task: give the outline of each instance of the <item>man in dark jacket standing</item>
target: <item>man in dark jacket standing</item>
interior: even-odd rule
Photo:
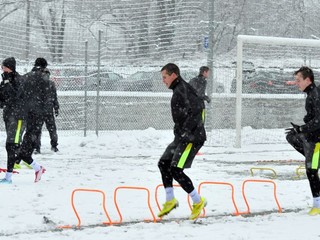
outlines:
[[[174,140],[168,146],[158,162],[158,166],[160,170],[166,194],[166,201],[163,205],[163,208],[157,216],[161,217],[169,213],[178,206],[178,202],[174,196],[173,187],[173,179],[175,179],[180,185],[190,196],[193,201],[193,207],[190,219],[193,220],[197,218],[206,204],[206,199],[200,196],[194,187],[192,181],[184,172],[184,168],[190,168],[196,154],[203,145],[206,139],[206,134],[204,126],[204,104],[203,100],[199,98],[194,89],[186,82],[181,78],[178,66],[172,63],[169,63],[161,69],[161,73],[164,84],[173,91],[171,102],[171,110],[174,123]]]
[[[303,66],[294,73],[296,84],[300,90],[306,93],[307,95],[305,106],[307,113],[304,118],[304,124],[300,126],[292,123],[292,128],[286,129],[287,136],[286,137],[287,141],[300,153],[305,156],[305,163],[306,171],[313,198],[313,206],[308,214],[312,216],[316,215],[320,215],[320,181],[318,173],[319,168],[320,146],[320,89],[315,85],[313,72],[310,68]]]
[[[15,58],[11,57],[5,59],[2,63],[2,81],[0,84],[0,104],[3,109],[3,119],[5,124],[5,128],[7,136],[6,140],[7,162],[7,170],[5,178],[0,181],[1,184],[8,184],[12,183],[12,176],[14,165],[19,149],[21,142],[22,135],[25,129],[25,117],[22,81],[24,81],[16,70],[16,62]]]
[[[206,94],[207,79],[209,75],[209,67],[205,66],[201,66],[199,70],[199,75],[196,77],[190,80],[189,83],[196,91],[199,97],[206,101],[208,102],[206,103],[210,103],[211,100]]]
[[[48,90],[48,96],[46,104],[44,106],[44,111],[43,109],[44,116],[42,125],[45,123],[47,129],[49,133],[50,138],[51,150],[55,152],[59,151],[57,147],[58,145],[58,140],[57,129],[55,121],[55,117],[57,117],[59,113],[59,105],[55,83],[52,81],[50,81],[50,86]],[[45,58],[37,58],[35,62],[35,66],[39,67],[45,71],[50,77],[50,73],[47,69],[48,64]],[[41,153],[41,131],[39,136],[38,136],[35,148],[35,153]]]
[[[26,132],[23,138],[19,154],[16,160],[21,159],[30,164],[35,171],[35,182],[40,181],[42,174],[47,170],[33,160],[32,155],[34,148],[36,144],[37,138],[41,132],[42,125],[44,120],[44,108],[49,96],[48,91],[50,87],[49,73],[42,67],[35,64],[32,70],[24,76],[24,93],[26,116]]]

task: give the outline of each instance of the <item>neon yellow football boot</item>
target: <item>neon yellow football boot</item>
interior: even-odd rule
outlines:
[[[179,206],[179,205],[178,201],[174,198],[173,199],[164,203],[163,206],[162,210],[158,213],[158,217],[161,217],[168,214],[175,208]]]
[[[313,216],[320,215],[320,208],[312,207],[310,211],[309,210],[308,215]]]
[[[201,197],[201,201],[198,203],[197,204],[193,204],[192,212],[190,217],[189,218],[190,220],[194,220],[198,218],[200,214],[203,209],[207,204],[207,202],[205,198],[203,197]]]

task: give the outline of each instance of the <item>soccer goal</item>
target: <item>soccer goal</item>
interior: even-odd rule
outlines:
[[[285,142],[284,128],[290,127],[290,121],[294,122],[298,124],[303,124],[305,94],[300,92],[295,85],[293,73],[303,65],[311,67],[314,70],[316,85],[319,85],[320,75],[320,40],[310,39],[284,38],[255,36],[239,35],[237,39],[237,45],[236,76],[231,85],[231,93],[235,94],[236,102],[236,135],[235,146],[240,148],[242,144],[251,143],[278,143]]]

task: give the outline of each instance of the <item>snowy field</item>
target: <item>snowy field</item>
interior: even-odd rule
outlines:
[[[35,240],[41,239],[54,240],[94,240],[107,239],[114,240],[135,239],[140,240],[196,239],[207,240],[216,239],[221,240],[260,239],[320,239],[319,218],[306,215],[312,204],[312,197],[304,171],[297,171],[298,166],[303,165],[303,158],[290,147],[284,140],[282,144],[257,144],[247,145],[240,148],[209,146],[210,141],[200,150],[201,154],[197,156],[191,169],[185,171],[191,177],[196,187],[201,186],[201,195],[207,198],[206,217],[199,219],[195,224],[187,219],[190,213],[186,194],[179,187],[175,188],[176,196],[180,203],[179,207],[161,221],[156,223],[143,221],[151,218],[158,213],[156,199],[161,205],[165,200],[162,187],[155,196],[157,186],[162,183],[157,166],[158,159],[173,136],[171,131],[159,131],[151,129],[140,131],[125,131],[101,133],[99,137],[92,135],[87,137],[73,136],[61,132],[59,136],[59,153],[50,152],[48,135],[44,134],[42,141],[42,154],[33,157],[47,169],[40,182],[34,184],[34,171],[24,168],[13,176],[13,185],[0,185],[1,206],[0,223],[0,240]],[[71,204],[71,195],[74,189],[95,189],[101,192],[75,191],[74,196],[74,204],[81,220],[80,228],[74,228],[79,223]],[[6,155],[4,145],[5,133],[1,132],[1,168],[6,167]],[[102,222],[120,222],[120,216],[114,201],[114,193],[122,219],[122,224],[103,225]],[[110,219],[105,214],[102,203],[102,192],[106,197],[106,210]],[[234,212],[246,212],[249,205],[251,214],[236,216]],[[246,205],[242,193],[242,184],[246,181],[244,190],[248,205]],[[275,184],[277,199],[282,211],[280,214],[274,195]],[[148,208],[148,189],[150,193],[151,212]],[[137,190],[122,188],[116,189],[124,186],[142,188]],[[73,229],[61,229],[57,227],[71,225]],[[231,185],[234,189],[234,203],[232,199]],[[265,180],[265,182],[255,182],[251,180]],[[262,170],[254,168],[267,168]]]

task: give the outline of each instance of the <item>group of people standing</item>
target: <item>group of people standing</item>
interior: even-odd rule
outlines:
[[[3,110],[3,119],[5,124],[5,128],[7,136],[6,140],[7,162],[7,168],[5,178],[0,180],[0,184],[11,184],[13,171],[15,165],[19,165],[20,161],[22,160],[35,170],[35,183],[41,179],[42,174],[46,171],[45,168],[35,161],[32,157],[33,152],[40,149],[40,142],[42,127],[45,121],[47,126],[51,119],[51,125],[48,129],[50,133],[52,148],[53,151],[57,151],[58,140],[54,118],[54,112],[57,116],[59,109],[59,104],[57,100],[55,85],[50,79],[50,73],[47,67],[48,64],[45,58],[37,58],[31,71],[21,76],[16,70],[16,62],[15,58],[11,57],[3,61],[1,66],[3,71],[2,76],[2,80],[0,84],[0,105]]]

